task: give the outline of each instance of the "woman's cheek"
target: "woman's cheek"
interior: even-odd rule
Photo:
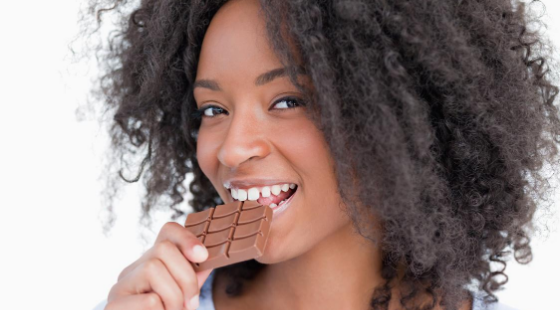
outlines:
[[[204,131],[200,131],[197,142],[197,157],[198,163],[203,173],[212,181],[212,176],[217,174],[218,165],[217,152],[217,148],[216,143],[212,141],[211,137]]]

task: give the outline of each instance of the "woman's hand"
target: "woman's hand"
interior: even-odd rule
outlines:
[[[198,305],[198,297],[200,289],[213,269],[209,269],[196,273],[190,262],[202,262],[207,259],[208,253],[205,247],[193,234],[178,223],[170,222],[165,224],[159,233],[154,246],[137,260],[123,270],[118,277],[118,281],[111,289],[107,299],[108,303],[105,310],[139,310],[143,309],[172,310],[196,309]]]

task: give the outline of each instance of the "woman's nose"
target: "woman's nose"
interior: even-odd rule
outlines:
[[[264,158],[269,154],[271,149],[267,135],[266,124],[262,124],[252,117],[245,117],[238,115],[232,119],[227,133],[218,153],[218,160],[224,165],[230,168],[236,168],[243,163],[252,159],[260,159]]]

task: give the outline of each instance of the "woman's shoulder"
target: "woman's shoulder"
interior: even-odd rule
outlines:
[[[486,304],[484,300],[484,295],[480,292],[472,292],[473,298],[473,306],[472,310],[522,310],[520,309],[514,308],[504,304],[504,303],[499,302],[491,303]]]

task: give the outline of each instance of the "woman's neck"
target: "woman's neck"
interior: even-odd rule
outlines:
[[[215,310],[247,309],[262,309],[263,305],[268,309],[370,309],[369,305],[375,288],[381,286],[385,281],[381,276],[381,253],[378,247],[357,233],[350,223],[342,229],[324,240],[305,254],[281,263],[267,265],[251,282],[247,283],[242,296],[234,298],[228,298],[224,292],[225,285],[224,280],[217,280],[215,292]],[[398,309],[398,298],[392,298],[389,309]],[[464,310],[470,310],[472,306],[467,302],[459,309]],[[398,297],[395,291],[393,297]]]
[[[246,298],[243,298],[246,309],[259,309],[265,303],[268,309],[367,309],[373,289],[383,281],[379,273],[381,266],[380,252],[371,243],[355,232],[350,222],[347,226],[325,239],[305,254],[281,263],[268,265],[260,272],[252,282],[247,284]]]

